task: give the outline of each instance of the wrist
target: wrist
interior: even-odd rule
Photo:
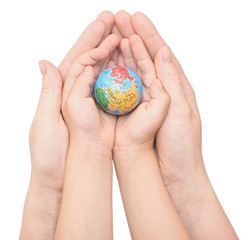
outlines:
[[[112,150],[104,144],[106,143],[96,141],[93,139],[89,139],[81,137],[71,137],[70,140],[69,149],[69,153],[74,156],[69,158],[72,160],[75,159],[84,159],[88,160],[86,158],[82,158],[83,156],[87,156],[87,158],[91,158],[103,160],[110,160],[111,162],[112,156]]]
[[[33,173],[30,183],[27,195],[25,201],[20,239],[53,239],[55,229],[57,224],[61,202],[62,193],[48,188],[40,185],[36,180]]]
[[[26,198],[26,201],[30,202],[37,201],[35,202],[43,201],[45,201],[44,202],[48,200],[50,202],[54,205],[60,204],[61,201],[62,191],[61,189],[53,188],[55,187],[50,187],[50,180],[49,178],[45,179],[45,177],[39,176],[36,174],[32,172],[29,186]]]
[[[205,167],[197,169],[195,173],[180,180],[172,182],[169,184],[167,184],[167,189],[180,215],[180,216],[185,215],[189,215],[193,211],[198,212],[202,207],[204,202],[208,199],[207,197],[213,190],[205,169]]]
[[[148,156],[155,156],[155,153],[154,153],[152,144],[145,144],[143,145],[135,145],[115,147],[113,151],[113,160],[116,167],[121,165],[132,166],[138,162],[143,161],[144,158],[148,159]]]

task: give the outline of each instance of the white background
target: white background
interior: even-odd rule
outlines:
[[[249,106],[249,76],[248,72],[249,64],[248,58],[249,54],[249,9],[246,5],[247,1],[236,0],[232,1],[211,0],[207,1],[194,0],[188,1],[183,0],[165,1],[161,0],[143,1],[126,0],[122,1],[113,0],[99,1],[95,0],[85,1],[53,1],[49,0],[37,1],[19,0],[13,1],[9,0],[0,2],[0,158],[0,239],[17,239],[19,234],[24,200],[29,181],[30,171],[30,163],[28,139],[29,127],[35,112],[41,85],[41,77],[37,63],[41,59],[48,59],[57,66],[85,27],[103,10],[109,10],[114,13],[119,10],[124,9],[131,13],[142,11],[150,17],[181,63],[196,92],[203,125],[203,152],[206,168],[215,190],[225,210],[240,238],[244,240],[249,239],[249,206],[249,196],[248,192],[249,178]],[[116,179],[114,177],[114,239],[130,239]]]

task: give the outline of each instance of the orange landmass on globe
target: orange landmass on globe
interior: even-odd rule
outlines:
[[[124,82],[124,80],[129,79],[131,81],[132,81],[136,78],[131,76],[130,76],[129,72],[126,68],[121,66],[116,66],[118,67],[113,67],[111,72],[110,76],[114,78],[113,81],[117,84],[118,84],[122,85]]]
[[[140,97],[140,95],[139,91],[137,91],[135,82],[133,80],[131,88],[126,90],[126,92],[121,92],[117,89],[114,90],[109,87],[104,89],[105,92],[106,90],[108,97],[109,101],[110,99],[109,105],[108,107],[110,111],[114,111],[119,110],[121,113],[122,114],[127,111],[131,111],[137,106],[139,97]]]

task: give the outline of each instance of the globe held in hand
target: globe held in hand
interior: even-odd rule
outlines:
[[[122,115],[130,112],[135,109],[135,108],[139,103],[141,101],[143,89],[142,83],[137,74],[129,68],[121,66],[116,66],[107,69],[100,74],[95,84],[94,91],[95,98],[97,102],[103,110],[111,114],[116,115]]]

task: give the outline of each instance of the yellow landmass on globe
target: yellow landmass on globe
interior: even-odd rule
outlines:
[[[141,94],[137,91],[135,82],[133,81],[132,80],[132,85],[130,89],[129,89],[125,92],[120,92],[118,89],[114,90],[109,87],[104,89],[107,93],[109,100],[110,98],[109,106],[109,110],[111,111],[120,110],[121,114],[122,114],[127,111],[132,111],[136,106],[138,102],[137,99],[139,99],[139,95]]]

